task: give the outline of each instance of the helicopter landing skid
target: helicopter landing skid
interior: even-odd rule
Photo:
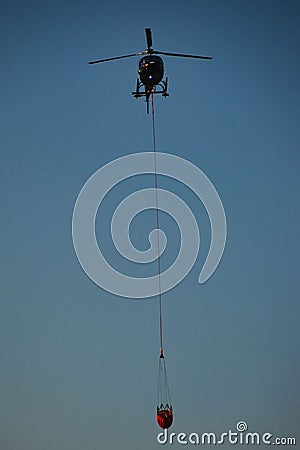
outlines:
[[[165,97],[169,96],[169,94],[167,91],[168,83],[168,79],[167,76],[165,81],[162,81],[158,84],[154,86],[154,88],[148,91],[144,90],[145,91],[140,91],[140,89],[143,85],[143,83],[137,79],[136,91],[131,93],[135,98],[146,97],[147,109],[147,113],[149,113],[149,99],[150,95],[155,94],[160,94]],[[155,89],[159,86],[162,89],[160,90]]]

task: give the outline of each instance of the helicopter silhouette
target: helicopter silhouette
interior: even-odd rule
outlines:
[[[169,96],[168,89],[168,80],[167,76],[163,81],[164,73],[164,64],[162,58],[155,55],[160,55],[211,60],[213,57],[185,54],[157,51],[152,49],[152,33],[150,28],[145,28],[147,48],[143,51],[136,53],[92,61],[88,64],[93,64],[137,56],[143,55],[139,62],[138,71],[139,78],[137,78],[136,91],[131,93],[135,98],[146,97],[147,109],[147,114],[149,111],[149,99],[152,94],[161,94],[165,97]]]

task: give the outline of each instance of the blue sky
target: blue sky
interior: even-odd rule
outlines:
[[[161,2],[87,2],[10,2],[1,8],[1,130],[2,234],[0,342],[0,450],[95,450],[100,448],[129,450],[157,448],[155,419],[158,346],[158,306],[155,299],[134,301],[113,296],[92,283],[79,266],[72,244],[71,221],[75,200],[86,179],[104,164],[126,154],[151,150],[151,122],[142,100],[130,98],[136,82],[138,58],[89,67],[88,60],[132,53],[145,49],[144,27],[152,27],[154,46],[158,50],[213,55],[212,62],[164,58],[171,97],[157,99],[157,150],[176,154],[193,162],[211,179],[223,200],[228,224],[228,240],[223,259],[214,276],[202,287],[196,283],[209,243],[209,225],[204,209],[190,191],[177,183],[162,179],[159,185],[181,195],[193,211],[203,231],[203,242],[197,262],[186,280],[164,296],[165,343],[171,393],[174,409],[174,432],[226,431],[245,419],[252,431],[270,432],[276,436],[297,436],[299,411],[298,381],[299,377],[299,87],[299,5],[293,1],[188,1],[169,4]],[[114,190],[102,215],[104,225],[124,193],[151,185],[150,177]],[[149,215],[139,219],[135,237],[137,246],[144,246],[149,232]],[[108,255],[116,259],[109,242],[102,238]],[[166,231],[174,226],[165,216],[161,221]],[[178,235],[170,233],[171,247],[176,249]]]

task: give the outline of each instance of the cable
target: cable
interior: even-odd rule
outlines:
[[[159,292],[158,296],[159,300],[159,321],[160,343],[160,357],[164,359],[163,350],[163,338],[162,315],[162,304],[161,281],[161,271],[160,252],[159,229],[159,215],[158,192],[158,187],[157,164],[156,146],[155,123],[154,96],[152,92],[151,96],[152,106],[152,135],[153,141],[154,163],[155,190],[156,196],[156,218],[157,240],[157,252],[158,256],[157,260],[158,264],[158,288]]]

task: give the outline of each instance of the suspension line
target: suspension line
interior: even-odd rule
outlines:
[[[158,273],[158,288],[159,294],[158,292],[159,306],[159,321],[160,343],[160,357],[164,359],[163,348],[163,337],[162,314],[162,304],[161,281],[161,270],[160,251],[159,228],[159,214],[158,191],[158,187],[157,164],[156,144],[155,123],[155,117],[154,100],[154,96],[152,92],[151,96],[152,110],[152,134],[153,142],[154,164],[155,191],[156,218],[157,240],[157,251],[158,259],[157,257]]]

